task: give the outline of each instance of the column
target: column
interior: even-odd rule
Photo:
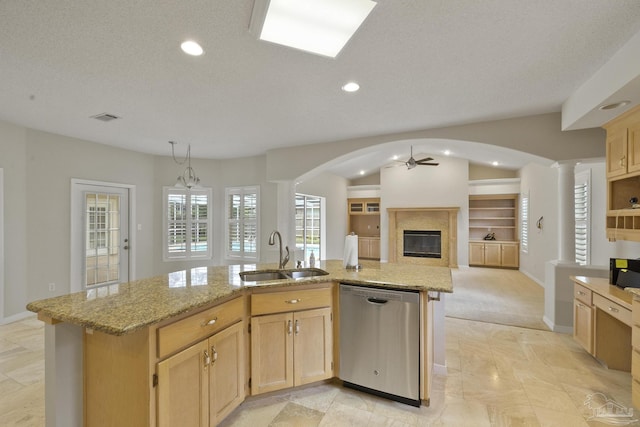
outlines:
[[[558,261],[561,263],[575,263],[575,202],[574,198],[575,186],[575,161],[568,161],[566,162],[559,162],[555,165],[558,169]]]

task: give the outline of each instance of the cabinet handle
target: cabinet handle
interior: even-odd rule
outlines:
[[[211,360],[210,356],[207,350],[205,350],[204,353],[204,368],[206,369],[209,364],[210,366]]]
[[[582,296],[586,296],[586,293],[582,291],[578,291],[578,294]]]
[[[286,303],[291,304],[296,304],[302,300],[298,298],[298,299],[285,300]]]
[[[620,312],[619,311],[617,308],[609,306],[608,309],[608,311],[616,313]]]
[[[619,163],[621,167],[622,167],[626,166],[625,162],[626,158],[626,156],[622,156],[620,159]]]
[[[207,321],[203,322],[201,326],[204,327],[214,325],[217,321],[217,317],[214,318]]]
[[[300,329],[299,320],[296,320],[295,323],[295,334],[298,335],[300,331]]]
[[[218,355],[217,351],[216,350],[214,345],[213,347],[212,345],[211,350],[213,357],[213,359],[212,363],[215,363],[217,361]]]
[[[581,308],[585,308],[585,306],[583,304],[579,303],[577,303],[578,307]]]
[[[292,325],[292,321],[290,319],[288,322],[288,335],[291,335],[293,331]]]

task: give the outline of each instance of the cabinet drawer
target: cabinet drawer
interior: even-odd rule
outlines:
[[[323,288],[319,289],[295,290],[280,292],[253,294],[251,296],[251,316],[266,314],[296,311],[314,308],[327,307],[332,305],[332,288]]]
[[[592,304],[592,291],[585,287],[577,283],[574,283],[574,298],[579,300],[585,304],[591,306]]]
[[[244,296],[192,315],[188,317],[158,329],[158,357],[162,358],[192,343],[207,337],[242,319],[244,314]]]
[[[593,302],[596,307],[609,314],[613,317],[630,326],[632,325],[632,318],[631,311],[597,294],[593,294]]]

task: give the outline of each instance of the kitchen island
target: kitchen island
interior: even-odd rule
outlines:
[[[214,425],[244,400],[244,396],[336,377],[339,369],[337,338],[339,331],[337,283],[419,291],[421,298],[421,400],[428,405],[431,379],[433,326],[433,296],[440,292],[453,292],[449,268],[365,262],[361,271],[345,270],[341,261],[322,261],[318,266],[329,274],[299,279],[282,279],[257,282],[242,282],[240,272],[273,269],[273,265],[248,264],[219,267],[203,267],[33,302],[26,306],[45,322],[45,382],[47,426],[88,426],[111,425],[153,426],[174,425],[176,417],[181,417],[181,425],[189,425],[183,415],[192,412],[201,413],[199,425]],[[258,344],[272,345],[282,338],[271,335],[262,340],[256,337],[275,332],[264,320],[286,322],[295,319],[296,328],[305,316],[313,316],[308,325],[318,325],[309,343],[323,343],[311,354],[300,344],[280,358],[271,347],[267,351]],[[262,366],[270,360],[283,360],[282,378],[274,378],[281,372],[273,366]],[[179,415],[172,414],[168,407],[181,398]],[[295,362],[297,351],[303,354],[308,367]],[[222,356],[222,348],[235,355],[232,363]],[[215,375],[217,364],[225,364],[220,379]],[[295,378],[289,379],[289,364],[295,364]],[[196,402],[188,398],[194,387],[198,389]],[[191,376],[197,387],[183,385]]]

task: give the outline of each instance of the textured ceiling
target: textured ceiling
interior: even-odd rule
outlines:
[[[257,40],[248,30],[253,0],[109,0],[0,0],[0,119],[38,129],[148,153],[169,155],[168,140],[192,144],[193,157],[226,158],[263,154],[269,149],[549,112],[559,112],[563,102],[640,29],[640,0],[439,0],[380,0],[368,19],[336,59],[317,56]],[[178,46],[187,37],[199,41],[206,51],[202,58],[187,57]],[[359,93],[344,94],[339,87],[352,78],[362,85]],[[108,124],[89,118],[104,112],[123,117]]]

